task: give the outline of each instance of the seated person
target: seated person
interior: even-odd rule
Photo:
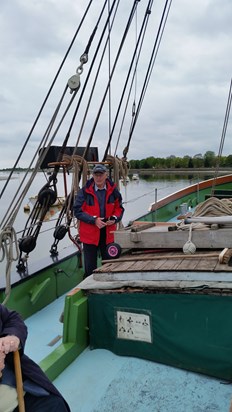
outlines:
[[[70,412],[70,409],[67,403],[59,392],[42,370],[34,361],[24,354],[24,348],[27,336],[27,328],[24,322],[18,313],[10,310],[0,304],[0,393],[0,412],[19,412],[18,405],[14,367],[13,352],[19,349],[21,364],[23,382],[25,409],[26,412]]]

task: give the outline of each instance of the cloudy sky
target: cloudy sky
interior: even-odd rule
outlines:
[[[231,0],[173,0],[160,47],[128,155],[128,159],[140,159],[150,156],[159,157],[193,155],[211,150],[217,153],[219,148],[232,73],[232,5]],[[1,0],[0,15],[0,122],[1,168],[12,167],[26,139],[52,81],[76,31],[87,2],[86,0],[13,0],[7,1]],[[94,0],[91,13],[85,27],[68,59],[58,85],[58,89],[54,94],[46,113],[40,121],[21,167],[32,156],[63,91],[68,79],[76,72],[80,57],[88,41],[104,0]],[[93,145],[97,145],[104,151],[103,137],[108,133],[108,114],[104,112],[105,119],[96,131]],[[155,0],[151,13],[155,20],[152,26],[156,34],[165,0]],[[118,22],[118,40],[123,29],[123,21],[132,5],[133,0],[122,0],[121,17]],[[232,127],[229,121],[223,154],[227,155],[232,153]],[[144,6],[148,0],[142,0],[138,3],[137,22],[142,19]],[[117,154],[122,157],[122,151],[129,136],[125,129]],[[61,145],[68,128],[68,120],[59,134],[58,140]],[[89,125],[82,138],[81,145],[85,145],[92,129]],[[145,50],[148,55],[154,34],[147,37]],[[78,133],[78,126],[72,133],[71,145],[75,144]],[[138,94],[142,76],[142,68],[137,70]],[[122,59],[119,66],[122,76],[125,74],[125,63]],[[112,87],[112,112],[117,89]],[[111,44],[111,54],[114,58],[114,46],[117,41],[116,37]],[[134,32],[129,39],[131,48],[136,31],[134,23]],[[97,112],[95,105],[91,110],[94,119]],[[89,55],[89,66],[94,52],[91,48]],[[87,71],[87,67],[82,74],[83,84]],[[107,72],[107,63],[105,63],[105,77]],[[120,83],[120,70],[117,74]]]

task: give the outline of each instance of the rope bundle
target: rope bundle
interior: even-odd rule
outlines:
[[[232,215],[232,199],[220,199],[213,197],[212,197],[196,206],[195,210],[193,214],[194,217],[205,216],[221,216]]]
[[[5,296],[6,296],[2,304],[4,305],[7,301],[10,295],[11,289],[11,269],[12,263],[13,261],[17,261],[19,256],[19,250],[16,233],[13,227],[8,226],[3,229],[0,234],[0,248],[2,255],[0,261],[1,262],[6,258],[7,263],[6,264],[6,281]]]
[[[128,165],[127,161],[110,155],[107,155],[106,161],[112,164],[113,166],[113,173],[114,171],[113,178],[114,182],[119,188],[119,182],[120,178],[125,179],[127,179],[126,178],[128,174]]]
[[[232,216],[232,199],[220,199],[212,197],[201,203],[196,207],[192,217],[198,217],[209,216],[213,217],[224,216]],[[211,226],[202,222],[197,223],[185,224],[184,220],[177,225],[177,230],[182,230],[189,231],[189,236],[188,240],[183,247],[183,252],[186,254],[192,254],[196,252],[196,247],[191,240],[192,236],[192,230],[206,230]]]

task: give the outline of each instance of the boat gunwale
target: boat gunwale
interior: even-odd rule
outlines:
[[[155,211],[160,208],[170,203],[195,192],[197,193],[200,190],[206,189],[212,187],[213,182],[216,181],[215,187],[216,186],[224,184],[231,182],[232,184],[232,176],[231,174],[229,175],[219,176],[216,180],[213,178],[203,181],[198,182],[194,184],[179,190],[161,199],[155,203],[151,203],[149,211],[151,212]]]
[[[26,271],[18,271],[12,272],[11,277],[11,288],[13,288],[20,284],[25,283],[29,279],[40,275],[43,270],[48,270],[60,263],[64,262],[71,258],[75,256],[80,257],[82,253],[76,249],[69,253],[69,250],[73,249],[73,244],[59,251],[59,254],[53,257],[50,255],[43,258],[36,262],[32,262],[30,266],[27,267]],[[5,281],[5,277],[1,277],[0,282],[0,292],[4,292],[7,284],[1,284]]]

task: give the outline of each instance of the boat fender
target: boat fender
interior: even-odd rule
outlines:
[[[58,240],[62,240],[65,236],[68,230],[66,226],[65,225],[61,225],[57,227],[55,228],[57,229],[55,229],[53,234],[54,238]]]
[[[45,188],[40,191],[38,195],[38,201],[41,206],[42,206],[45,204],[49,205],[47,206],[52,206],[55,202],[57,199],[57,195],[55,191],[50,188]]]
[[[106,251],[108,255],[109,259],[115,259],[120,257],[121,252],[121,248],[119,244],[115,243],[111,243],[107,245],[106,250]]]
[[[19,239],[19,247],[20,251],[28,254],[29,253],[35,249],[36,245],[36,238],[33,236],[27,236],[27,237]]]

